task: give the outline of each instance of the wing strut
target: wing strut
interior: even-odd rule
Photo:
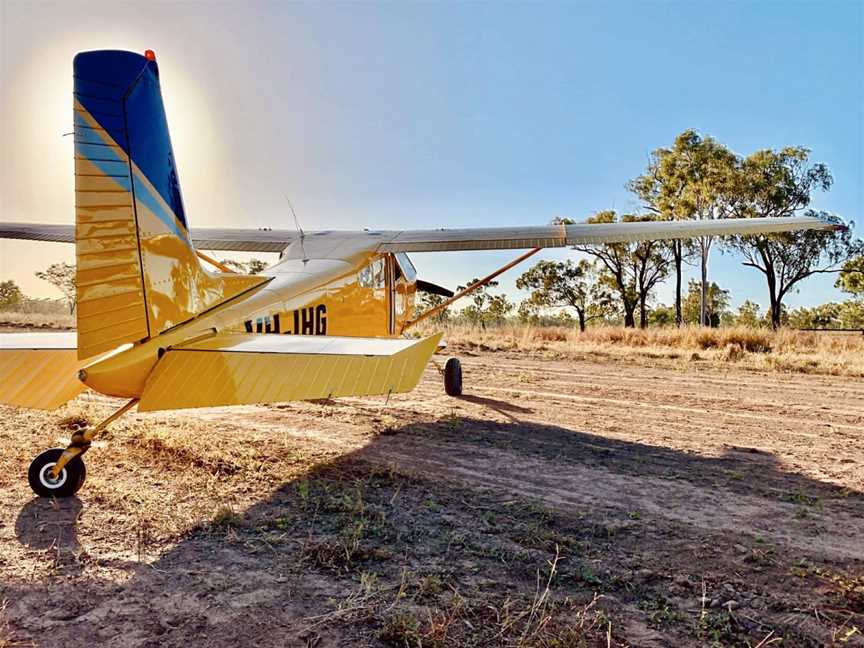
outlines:
[[[209,263],[215,267],[222,272],[234,274],[238,274],[236,271],[229,268],[215,259],[207,255],[196,249],[195,252],[198,257],[203,260]]]
[[[404,323],[400,330],[400,334],[404,333],[408,328],[432,316],[441,311],[457,300],[477,290],[508,270],[529,258],[541,250],[541,247],[535,247],[515,259],[477,282],[465,288],[440,304],[422,313],[417,317]]]

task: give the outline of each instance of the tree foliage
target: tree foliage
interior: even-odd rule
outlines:
[[[674,325],[678,325],[675,308],[664,304],[660,304],[651,309],[649,316],[649,323],[654,326],[663,327]]]
[[[508,313],[513,309],[513,305],[506,301],[506,296],[503,302],[499,300],[493,303],[493,296],[489,293],[489,289],[499,286],[498,282],[493,280],[478,288],[469,295],[472,304],[462,309],[460,316],[470,324],[484,326],[494,321],[499,321],[502,312]],[[465,285],[458,286],[455,292],[460,292],[480,282],[480,278],[474,278]],[[491,307],[493,312],[486,312]],[[506,308],[509,303],[509,309]]]
[[[840,303],[827,303],[808,308],[796,308],[789,313],[787,323],[791,328],[810,329],[832,329],[841,328],[864,329],[864,303],[854,300],[848,300]]]
[[[9,280],[0,282],[0,310],[8,310],[20,304],[23,299],[23,295],[17,284],[12,280]]]
[[[482,319],[485,324],[500,325],[504,323],[515,306],[504,294],[490,295],[490,297],[484,311],[482,313]]]
[[[738,307],[735,319],[735,324],[739,326],[744,326],[752,328],[756,328],[762,325],[762,317],[760,314],[760,305],[750,300],[746,300]]]
[[[71,313],[74,312],[77,302],[76,279],[76,265],[63,262],[51,264],[45,271],[36,271],[35,276],[50,283],[58,289],[62,293]]]
[[[419,294],[419,300],[420,312],[425,312],[437,307],[444,303],[447,298],[437,294],[423,292]],[[430,321],[439,325],[447,323],[451,317],[449,307],[446,307],[441,310],[429,318]]]
[[[728,312],[730,301],[730,292],[721,288],[714,282],[710,282],[705,292],[706,297],[705,304],[708,325],[715,328],[719,326],[724,313]],[[702,291],[700,282],[691,279],[688,284],[688,290],[683,303],[683,309],[684,321],[689,324],[699,324],[702,320]]]
[[[222,264],[240,273],[247,274],[258,274],[269,266],[269,264],[262,260],[253,258],[245,262],[229,259],[222,261]]]
[[[539,262],[519,277],[515,287],[532,291],[527,304],[519,307],[524,311],[523,315],[537,317],[541,308],[572,308],[577,314],[580,330],[584,332],[587,321],[602,316],[609,309],[612,297],[608,290],[597,282],[597,273],[593,264],[583,259],[577,263],[571,260],[560,262],[544,260]]]
[[[859,298],[864,298],[864,254],[849,260],[843,265],[836,283],[836,287]]]

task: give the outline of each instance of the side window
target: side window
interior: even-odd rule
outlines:
[[[379,258],[372,264],[375,278],[374,285],[375,289],[383,289],[386,284],[385,262],[384,258]]]
[[[386,280],[385,267],[385,263],[383,258],[378,258],[370,264],[361,269],[358,276],[358,281],[361,287],[367,288],[380,289],[385,287]]]
[[[358,277],[358,281],[360,286],[364,288],[371,288],[373,284],[373,280],[372,269],[371,265],[367,265],[360,270]]]

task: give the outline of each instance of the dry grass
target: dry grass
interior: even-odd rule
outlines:
[[[485,350],[509,351],[550,352],[563,357],[593,355],[612,359],[639,358],[680,360],[688,363],[702,361],[714,364],[733,363],[740,368],[751,369],[864,377],[864,335],[857,333],[806,332],[784,329],[777,331],[739,327],[708,329],[696,327],[677,328],[629,329],[617,327],[595,327],[581,334],[577,329],[558,327],[508,326],[484,329],[462,325],[445,327],[445,340],[454,345]]]
[[[10,311],[0,311],[0,329],[4,328],[25,329],[59,329],[64,330],[73,329],[76,324],[76,319],[74,314],[62,313],[41,313]]]
[[[20,641],[16,639],[5,614],[9,601],[4,599],[0,601],[0,648],[28,648],[34,646],[34,643],[27,641]]]

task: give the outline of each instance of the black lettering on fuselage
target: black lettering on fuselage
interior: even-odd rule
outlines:
[[[282,330],[283,318],[281,313],[276,313],[271,316],[265,316],[244,321],[244,327],[247,333],[254,333],[273,334],[320,335],[327,335],[327,312],[326,305],[321,304],[293,310],[293,328]]]
[[[315,333],[315,311],[314,307],[309,307],[301,310],[302,328],[302,335],[311,335]]]
[[[326,335],[326,326],[327,322],[326,313],[326,306],[323,304],[319,304],[315,309],[315,335]]]

